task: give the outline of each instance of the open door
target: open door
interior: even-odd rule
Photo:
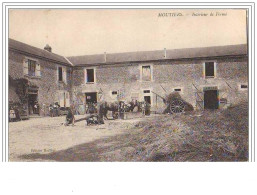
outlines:
[[[86,102],[87,104],[90,103],[97,103],[97,93],[95,92],[91,92],[89,93],[85,93]]]
[[[203,110],[204,108],[204,93],[200,91],[196,91],[198,92],[195,92],[196,96],[196,109],[199,110]]]
[[[219,107],[218,92],[218,90],[208,90],[204,92],[204,109],[218,109]]]
[[[151,105],[151,96],[144,96],[144,101]]]

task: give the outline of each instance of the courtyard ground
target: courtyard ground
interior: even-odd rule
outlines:
[[[33,118],[19,122],[15,122],[9,123],[9,160],[12,161],[45,161],[54,161],[57,159],[50,159],[38,158],[32,159],[26,158],[26,155],[32,155],[36,154],[41,155],[46,155],[55,152],[67,149],[75,146],[81,144],[89,143],[99,139],[102,139],[121,134],[126,133],[136,122],[144,120],[143,118],[139,119],[121,120],[106,120],[104,125],[93,125],[87,126],[85,120],[80,121],[75,123],[75,126],[64,126],[63,123],[65,120],[65,116],[62,117],[55,117]],[[86,116],[80,115],[75,116],[76,120],[80,119]],[[68,158],[65,157],[57,160],[64,160]],[[68,159],[72,161],[76,159],[74,159]]]
[[[52,118],[41,118],[31,119],[27,121],[15,122],[9,124],[9,160],[12,161],[111,161],[215,161],[248,161],[248,103],[243,103],[225,110],[199,112],[188,112],[184,114],[176,115],[153,115],[146,117],[123,120],[107,120],[104,125],[85,126],[85,121],[76,122],[74,127],[70,126],[66,127],[60,124],[64,122],[64,117]],[[85,116],[76,116],[77,120]]]

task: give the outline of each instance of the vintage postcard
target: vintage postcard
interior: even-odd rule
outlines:
[[[8,114],[9,121],[8,140],[8,161],[99,162],[160,162],[224,162],[249,161],[249,19],[248,9],[217,9],[184,8],[162,9],[107,9],[24,9],[9,9],[8,60]]]

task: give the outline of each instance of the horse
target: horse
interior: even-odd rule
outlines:
[[[100,104],[101,110],[102,113],[105,119],[109,120],[107,116],[108,111],[111,111],[113,119],[117,119],[118,118],[118,114],[117,114],[121,108],[120,109],[121,103],[121,102],[116,101],[114,102],[104,102]],[[123,108],[125,112],[133,112],[134,108],[137,107],[138,107],[138,110],[140,110],[140,103],[136,101],[132,101],[128,103],[124,103],[124,108]]]

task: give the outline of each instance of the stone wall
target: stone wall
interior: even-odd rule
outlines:
[[[62,83],[58,82],[57,77],[57,66],[63,64],[54,63],[50,61],[37,58],[18,53],[11,50],[9,50],[9,75],[13,80],[22,78],[26,78],[32,83],[38,87],[38,101],[41,108],[44,103],[47,106],[56,101],[58,101],[58,90],[67,90],[71,95],[72,89],[72,69],[71,67],[67,67],[67,83]],[[27,58],[38,61],[40,65],[41,76],[39,77],[34,77],[24,76],[23,63],[23,62],[25,58]]]
[[[90,68],[95,68],[96,74],[96,82],[93,84],[86,84],[84,80],[84,67],[74,67],[74,89],[81,94],[88,92],[99,92],[103,93],[103,100],[110,102],[115,101],[116,97],[112,95],[111,91],[124,90],[126,101],[130,101],[132,96],[138,92],[139,101],[142,101],[144,96],[143,90],[151,90],[150,94],[152,103],[152,111],[161,111],[165,106],[162,99],[158,96],[155,95],[155,93],[163,97],[172,92],[176,88],[180,88],[182,92],[179,92],[183,98],[194,106],[196,106],[196,97],[195,93],[197,90],[202,91],[204,87],[216,86],[219,91],[219,97],[227,99],[229,104],[233,104],[247,98],[248,90],[240,90],[240,84],[248,84],[248,74],[247,57],[243,58],[226,58],[190,60],[168,61],[163,61],[144,63],[136,63],[109,65],[100,65]],[[204,61],[214,61],[216,64],[216,78],[204,78]],[[140,80],[140,71],[142,65],[151,65],[152,68],[153,80],[148,82]],[[74,101],[76,101],[76,95],[74,95]]]

